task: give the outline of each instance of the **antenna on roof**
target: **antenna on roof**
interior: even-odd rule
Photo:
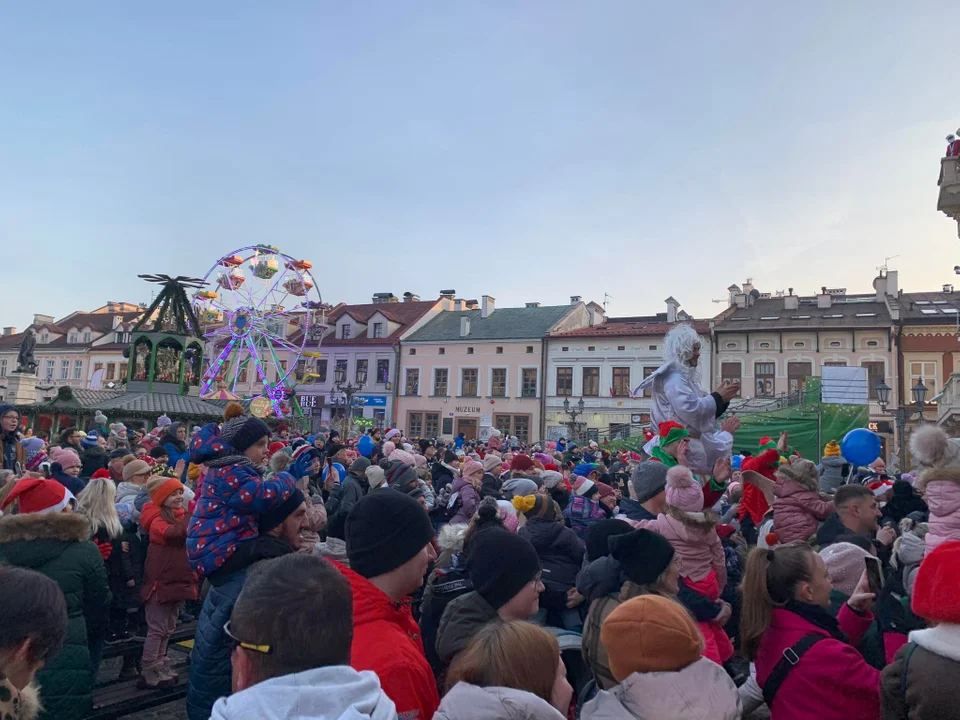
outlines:
[[[606,293],[604,293],[604,299],[603,303],[604,313],[606,314],[609,304],[609,300],[615,299],[611,296]]]
[[[876,269],[880,272],[888,272],[888,264],[889,260],[894,259],[900,257],[898,253],[897,255],[886,257],[884,259],[884,263]]]

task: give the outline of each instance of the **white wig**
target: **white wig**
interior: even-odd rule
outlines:
[[[692,326],[688,324],[681,324],[670,330],[665,337],[664,361],[669,362],[676,361],[683,368],[689,367],[689,361],[694,353],[695,346],[702,345],[702,340]]]

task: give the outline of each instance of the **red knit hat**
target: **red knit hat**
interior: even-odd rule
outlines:
[[[510,469],[522,472],[528,472],[535,469],[534,461],[528,456],[524,454],[517,454],[512,458],[510,465]]]
[[[956,592],[960,584],[960,541],[949,541],[941,544],[924,558],[917,573],[911,600],[911,609],[915,614],[928,620],[956,624],[960,624],[960,595]]]
[[[15,500],[19,500],[19,514],[34,513],[39,514],[56,513],[60,512],[69,504],[76,501],[73,495],[64,485],[56,481],[43,479],[28,478],[19,480],[1,505],[0,509],[5,509]]]
[[[90,479],[111,479],[111,476],[108,470],[101,468],[94,472]]]
[[[268,451],[267,453],[268,457],[271,457],[277,452],[284,449],[285,445],[281,442],[272,442],[268,447]]]
[[[598,497],[601,499],[607,497],[615,497],[615,492],[611,486],[603,482],[598,481],[596,485],[598,489]]]

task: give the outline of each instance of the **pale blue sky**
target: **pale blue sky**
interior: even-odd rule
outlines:
[[[510,2],[9,2],[0,7],[0,274],[6,292],[0,322],[24,327],[34,311],[59,315],[112,300],[147,301],[151,289],[136,273],[202,274],[222,253],[261,241],[312,261],[325,300],[364,303],[376,290],[428,295],[451,286],[464,298],[492,294],[500,305],[565,303],[571,293],[600,301],[609,292],[613,314],[657,312],[671,293],[698,317],[716,313],[727,286],[750,275],[763,291],[793,286],[804,294],[824,284],[865,291],[885,256],[895,255],[902,286],[915,291],[953,281],[960,254],[955,225],[936,212],[936,180],[944,136],[960,124],[955,5],[947,2],[579,2],[555,0]]]

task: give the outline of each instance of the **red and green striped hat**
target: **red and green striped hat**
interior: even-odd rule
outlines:
[[[690,436],[690,432],[682,425],[674,421],[667,421],[659,425],[660,447],[664,447],[673,443],[681,440]]]

